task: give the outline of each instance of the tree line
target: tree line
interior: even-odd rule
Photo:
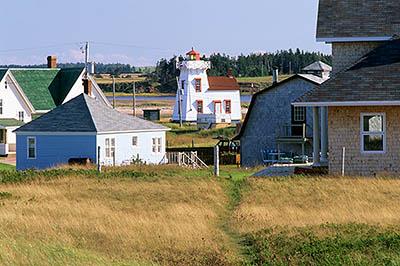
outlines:
[[[210,76],[222,76],[227,75],[228,68],[232,68],[233,75],[237,77],[255,77],[272,75],[273,68],[276,66],[281,74],[294,74],[301,73],[304,67],[316,61],[321,61],[330,65],[332,64],[332,57],[318,52],[309,52],[298,49],[295,52],[291,49],[278,51],[274,53],[262,53],[246,55],[233,56],[217,53],[212,55],[208,58],[203,55],[202,60],[207,60],[211,62],[211,68],[206,72]],[[151,73],[149,77],[152,81],[160,83],[159,87],[166,91],[175,91],[177,86],[175,77],[179,76],[179,71],[176,67],[176,63],[177,55],[169,59],[162,58],[156,65],[155,71]],[[184,60],[183,56],[178,56],[179,61]]]

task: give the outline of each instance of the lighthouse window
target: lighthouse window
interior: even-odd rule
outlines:
[[[197,102],[197,112],[201,114],[202,112],[203,114],[203,101],[199,100]]]
[[[226,114],[230,114],[231,112],[231,100],[225,100],[225,112]]]
[[[195,79],[195,86],[196,92],[201,92],[201,79],[199,78],[197,79]]]

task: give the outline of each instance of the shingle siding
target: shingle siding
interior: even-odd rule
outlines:
[[[333,68],[331,73],[334,74],[347,68],[358,60],[365,55],[383,43],[381,42],[336,42],[332,44],[332,64]]]
[[[400,112],[400,106],[380,107],[375,107],[329,107],[328,111],[329,115],[328,123],[329,133],[329,170],[331,174],[340,174],[342,162],[342,148],[346,147],[345,156],[345,175],[356,175],[373,176],[376,174],[381,174],[386,173],[398,176],[400,168]],[[386,125],[386,153],[382,154],[365,154],[361,153],[360,118],[361,113],[385,113]]]
[[[240,139],[241,143],[241,163],[245,166],[253,166],[263,164],[261,151],[267,149],[277,149],[276,137],[278,125],[287,124],[291,124],[291,103],[297,98],[313,88],[315,84],[304,80],[300,78],[297,78],[262,94],[258,95],[255,101],[244,132]],[[280,144],[280,150],[286,152],[290,151],[301,155],[301,144]],[[312,126],[312,108],[307,108],[307,112],[306,117],[308,125]],[[311,155],[312,146],[308,143],[305,145],[307,154]]]

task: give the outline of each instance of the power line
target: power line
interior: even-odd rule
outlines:
[[[78,42],[75,42],[71,43],[67,43],[59,44],[44,46],[36,47],[24,48],[8,49],[4,50],[0,50],[0,53],[14,52],[18,52],[34,50],[38,50],[51,48],[62,47],[72,45],[79,45],[82,43]]]

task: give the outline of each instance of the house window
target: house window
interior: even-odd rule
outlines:
[[[303,122],[307,119],[305,117],[306,115],[306,107],[302,106],[295,106],[293,110],[294,110],[293,119],[296,122]]]
[[[0,99],[0,114],[3,114],[3,99]]]
[[[6,130],[4,129],[0,129],[0,142],[1,144],[5,144],[6,143],[5,136]]]
[[[385,114],[361,114],[361,153],[385,153]]]
[[[201,80],[200,78],[196,78],[195,81],[195,88],[196,92],[201,92]]]
[[[182,89],[181,93],[184,91],[185,87],[185,80],[182,80],[181,83],[181,91]]]
[[[109,158],[113,158],[115,154],[115,138],[106,138],[105,141],[105,157]]]
[[[28,159],[35,159],[36,157],[36,139],[33,137],[28,137]]]
[[[159,137],[156,137],[152,138],[152,153],[157,154],[161,153],[161,139],[163,138]]]
[[[132,139],[132,145],[133,147],[137,147],[138,143],[138,137],[137,136],[133,136]]]
[[[20,111],[18,112],[19,120],[20,121],[22,121],[23,123],[24,119],[24,111]]]
[[[225,112],[226,114],[230,114],[231,112],[231,100],[225,100]]]
[[[200,100],[195,101],[197,102],[197,112],[200,114],[204,113],[203,112],[203,102],[204,101]]]

